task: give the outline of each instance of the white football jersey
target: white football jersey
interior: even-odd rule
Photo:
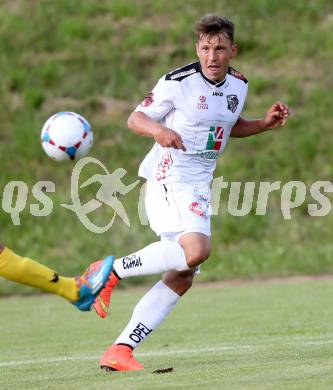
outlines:
[[[135,110],[142,112],[152,119],[159,122],[178,133],[182,138],[186,151],[170,148],[162,147],[156,142],[139,167],[139,175],[149,180],[156,180],[162,183],[181,181],[197,181],[209,183],[212,179],[218,156],[223,153],[231,131],[241,113],[247,94],[247,81],[243,75],[230,67],[225,80],[217,83],[205,77],[198,62],[194,62],[176,70],[162,77],[152,91]]]

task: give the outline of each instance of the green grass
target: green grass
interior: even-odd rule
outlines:
[[[233,139],[218,164],[216,176],[223,176],[225,181],[304,181],[308,187],[316,180],[331,180],[332,166],[331,112],[333,79],[331,69],[331,59],[333,55],[333,9],[331,0],[295,1],[253,0],[236,4],[222,0],[211,6],[199,0],[165,2],[161,0],[83,1],[68,0],[31,2],[7,0],[0,4],[0,121],[0,206],[4,187],[10,180],[25,180],[29,189],[28,201],[21,215],[21,226],[14,226],[9,216],[0,208],[0,239],[20,253],[38,259],[65,274],[79,273],[90,260],[111,253],[120,256],[140,248],[153,240],[154,236],[147,227],[142,227],[137,215],[138,191],[123,200],[133,225],[128,229],[119,219],[108,232],[97,236],[87,231],[73,214],[58,205],[70,201],[69,187],[72,164],[56,164],[45,156],[40,146],[39,135],[43,123],[54,112],[68,110],[78,111],[92,123],[95,139],[92,155],[102,161],[110,171],[123,166],[128,172],[127,183],[136,180],[138,165],[152,144],[151,140],[137,137],[126,130],[126,119],[133,108],[151,89],[158,77],[172,69],[195,59],[193,25],[198,18],[209,11],[225,15],[236,23],[236,40],[239,44],[239,53],[233,65],[249,78],[249,94],[244,113],[245,117],[260,117],[277,98],[283,100],[290,105],[292,113],[288,126],[282,130],[247,139]],[[313,202],[309,194],[304,205],[293,211],[291,221],[284,221],[280,209],[280,192],[270,198],[267,216],[232,217],[225,212],[226,197],[221,199],[221,214],[213,219],[213,256],[205,267],[204,276],[207,280],[215,279],[310,273],[333,273],[333,250],[330,234],[333,228],[333,216],[309,218],[306,205]],[[50,195],[55,206],[51,216],[36,218],[29,214],[30,203],[36,203],[31,194],[32,187],[38,180],[52,180],[56,185],[56,193]],[[108,221],[109,214],[105,207],[93,215],[102,224]],[[0,281],[0,294],[23,290]],[[89,196],[94,197],[97,189],[92,187]]]
[[[223,287],[218,285],[196,286],[180,302],[168,319],[137,351],[137,358],[147,367],[143,373],[104,373],[98,369],[98,360],[103,351],[116,337],[126,323],[135,303],[143,293],[144,289],[119,290],[113,297],[111,318],[100,320],[92,313],[80,313],[58,298],[49,296],[4,298],[0,300],[1,323],[0,364],[0,389],[77,389],[81,388],[98,389],[105,387],[115,389],[215,389],[219,388],[238,389],[330,389],[333,381],[332,367],[333,315],[331,300],[333,289],[332,280],[325,281],[281,282]],[[173,367],[174,372],[161,375],[152,374],[153,369]]]

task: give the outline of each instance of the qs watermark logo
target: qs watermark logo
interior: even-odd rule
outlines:
[[[118,215],[126,225],[130,226],[130,222],[122,202],[116,197],[120,195],[124,196],[136,187],[140,180],[138,180],[127,186],[120,180],[126,175],[127,171],[123,168],[117,168],[114,172],[110,173],[104,165],[99,160],[90,157],[86,157],[77,162],[73,170],[71,177],[71,193],[72,205],[62,204],[60,205],[74,212],[85,227],[89,230],[95,233],[103,233],[111,228],[114,222],[116,215]],[[88,217],[89,214],[98,208],[99,208],[104,204],[114,209],[113,216],[108,224],[102,227],[98,226],[90,221]],[[89,201],[82,206],[79,193],[79,188],[84,188],[93,183],[99,183],[100,187],[96,194],[96,198]],[[78,187],[79,179],[82,170],[86,165],[91,163],[96,164],[104,170],[105,174],[95,174]]]
[[[209,204],[210,215],[218,215],[221,203],[226,204],[228,214],[239,217],[248,215],[251,211],[254,215],[266,216],[270,197],[274,192],[278,195],[281,214],[284,219],[292,219],[292,210],[305,205],[309,216],[322,217],[329,214],[332,208],[331,199],[325,194],[333,192],[333,183],[329,181],[317,181],[308,186],[300,181],[290,181],[284,184],[280,181],[268,182],[225,182],[221,176],[212,181],[209,195],[201,198]],[[70,192],[71,204],[61,203],[60,206],[74,213],[85,228],[94,233],[99,234],[106,232],[111,228],[117,215],[123,223],[130,227],[130,220],[127,214],[124,201],[127,194],[137,187],[139,180],[127,185],[122,182],[127,172],[124,168],[118,168],[111,173],[102,162],[92,157],[79,159],[72,171],[70,183]],[[1,206],[3,211],[10,215],[13,225],[21,225],[21,213],[26,209],[29,191],[28,185],[23,181],[10,181],[3,189]],[[56,184],[50,181],[39,181],[32,186],[31,193],[36,202],[29,204],[29,211],[32,216],[39,217],[47,217],[53,212],[54,204],[48,193],[56,193]],[[92,221],[94,212],[103,207],[112,208],[112,217],[104,226],[100,226]],[[144,184],[140,188],[137,206],[138,215],[142,225],[147,225],[148,221],[144,208],[145,188]],[[99,187],[92,199],[82,204],[80,192],[90,185],[98,183]],[[83,169],[89,164],[95,165],[97,170],[104,173],[95,173],[80,185],[80,179]],[[200,208],[200,195],[197,203],[192,201],[191,205],[196,205],[196,209]]]

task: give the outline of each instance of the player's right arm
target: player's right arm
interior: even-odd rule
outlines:
[[[143,136],[153,137],[157,143],[158,143],[163,147],[173,147],[171,148],[186,150],[181,138],[181,136],[174,131],[164,126],[148,117],[145,113],[138,111],[134,111],[129,117],[127,122],[128,128],[136,134]]]
[[[130,130],[139,135],[144,136],[153,137],[157,143],[164,147],[186,150],[181,137],[177,132],[163,125],[161,122],[175,106],[176,95],[178,88],[178,82],[171,80],[167,80],[164,75],[158,82],[153,89],[136,108],[135,110],[128,119],[127,124]]]

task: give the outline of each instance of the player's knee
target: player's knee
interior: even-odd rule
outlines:
[[[187,263],[190,267],[194,267],[199,265],[203,263],[205,260],[209,258],[210,254],[211,251],[210,246],[196,246],[198,247],[193,247],[189,250],[186,251],[186,257]]]
[[[185,254],[187,263],[190,268],[197,266],[204,262],[210,255],[211,247],[210,238],[204,234],[198,233],[188,233],[181,237],[179,241],[180,245],[183,247]]]

